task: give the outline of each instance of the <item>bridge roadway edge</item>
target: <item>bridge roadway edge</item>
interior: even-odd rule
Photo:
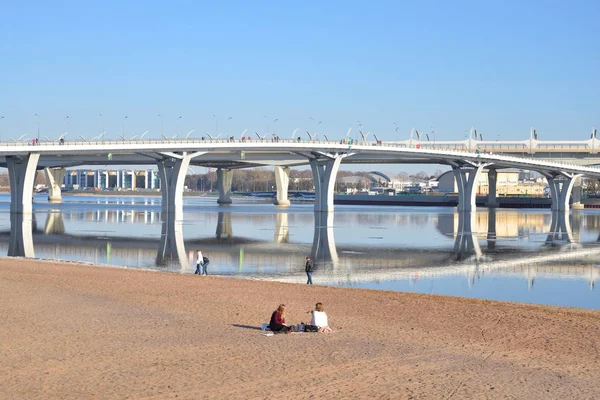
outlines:
[[[355,144],[334,142],[260,141],[226,141],[173,140],[165,141],[84,142],[54,143],[42,143],[34,147],[21,145],[0,145],[0,165],[7,165],[15,188],[26,184],[26,177],[32,174],[31,170],[48,166],[57,167],[89,164],[105,156],[105,164],[114,164],[140,163],[140,155],[149,163],[156,163],[161,160],[186,157],[190,153],[197,154],[195,164],[214,163],[228,154],[230,160],[249,167],[259,164],[284,166],[310,163],[310,160],[332,162],[338,166],[342,162],[347,163],[410,162],[426,161],[452,165],[456,168],[478,170],[483,165],[497,168],[514,168],[538,171],[559,180],[558,186],[565,187],[564,193],[561,188],[553,198],[553,208],[562,210],[570,207],[564,202],[565,193],[570,194],[573,185],[572,180],[582,176],[600,178],[600,169],[558,162],[475,152],[403,147],[397,144],[385,144],[378,142],[375,146],[360,142]],[[315,202],[315,211],[333,212],[333,185],[325,184],[335,177],[338,168],[334,167],[321,178],[312,171],[316,189],[324,185],[323,190],[319,189],[319,197]],[[11,190],[15,194],[11,200],[15,212],[31,213],[31,201],[27,191]],[[468,211],[475,206],[472,184],[468,178],[465,188],[459,188],[459,195],[464,197],[459,206],[461,210]],[[175,208],[182,189],[177,183],[174,202]],[[31,159],[38,157],[38,162],[16,163],[15,160]],[[252,152],[263,157],[262,161],[256,159],[247,161]],[[169,196],[168,210],[172,208]],[[19,170],[15,169],[16,164],[21,165]],[[107,163],[109,153],[111,162]]]

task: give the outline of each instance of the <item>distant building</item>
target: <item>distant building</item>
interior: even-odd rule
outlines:
[[[119,190],[154,189],[160,189],[160,181],[157,170],[131,170],[127,169],[117,170],[106,170],[79,169],[75,170],[67,170],[63,182],[65,188],[80,190],[87,190],[91,189],[106,190],[106,189]]]
[[[496,195],[521,195],[544,196],[544,189],[547,185],[545,180],[534,180],[520,181],[519,176],[520,170],[507,169],[497,171],[496,190]],[[444,193],[457,193],[458,190],[453,172],[451,170],[442,174],[438,179],[438,191]],[[483,170],[479,175],[475,187],[476,195],[487,195],[489,191],[488,170]]]

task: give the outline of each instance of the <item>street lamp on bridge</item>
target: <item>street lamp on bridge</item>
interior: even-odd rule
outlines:
[[[36,113],[33,115],[36,117],[37,129],[37,137],[39,141],[40,133],[40,129],[39,118],[40,116]]]
[[[164,119],[162,115],[160,114],[157,115],[160,117],[161,121],[161,136],[165,137],[164,136]]]

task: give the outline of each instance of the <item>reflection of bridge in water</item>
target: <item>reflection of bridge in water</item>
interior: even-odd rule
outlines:
[[[451,275],[464,275],[471,283],[476,277],[498,270],[503,274],[525,276],[532,287],[537,276],[587,279],[592,289],[600,270],[594,265],[600,258],[600,248],[583,248],[579,241],[581,225],[580,213],[556,212],[551,215],[550,230],[541,246],[542,252],[537,253],[513,247],[497,248],[496,210],[492,209],[487,213],[463,213],[442,215],[437,222],[440,232],[454,236],[453,250],[416,248],[375,249],[370,247],[336,246],[334,236],[334,213],[314,213],[313,245],[290,243],[289,213],[276,213],[273,242],[233,236],[232,212],[218,212],[215,235],[210,237],[184,240],[182,222],[169,218],[170,214],[163,214],[147,211],[137,213],[137,220],[153,223],[162,220],[160,240],[145,238],[70,235],[65,232],[65,215],[59,212],[48,212],[43,230],[38,227],[35,215],[11,214],[11,232],[0,233],[0,238],[9,236],[7,255],[34,258],[37,253],[45,258],[86,260],[98,264],[123,263],[129,266],[154,268],[182,272],[192,272],[193,250],[200,247],[209,254],[213,265],[238,265],[238,270],[231,273],[241,276],[259,277],[268,271],[271,279],[301,283],[304,279],[302,260],[306,254],[311,253],[319,269],[317,274],[319,282],[402,280],[410,280]],[[109,217],[108,213],[84,212],[85,217],[100,221]],[[590,266],[570,265],[569,261],[586,257]],[[482,235],[480,215],[487,216],[487,233]],[[130,212],[117,212],[110,216],[120,218],[133,217]],[[510,250],[501,253],[502,260],[496,260],[501,250]],[[81,219],[83,213],[77,213],[75,219]],[[313,214],[304,214],[303,218],[312,218]],[[149,266],[146,260],[155,260]],[[481,242],[488,243],[483,248]]]

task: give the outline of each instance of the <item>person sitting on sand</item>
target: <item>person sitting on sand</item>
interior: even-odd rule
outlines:
[[[317,302],[314,311],[312,311],[312,316],[311,320],[310,325],[318,327],[318,332],[323,333],[327,333],[332,332],[331,328],[328,325],[328,320],[327,315],[324,311],[323,303]]]
[[[286,307],[284,304],[280,304],[276,310],[272,314],[270,322],[269,327],[273,332],[278,333],[287,333],[291,329],[286,325],[285,318],[285,311]]]

